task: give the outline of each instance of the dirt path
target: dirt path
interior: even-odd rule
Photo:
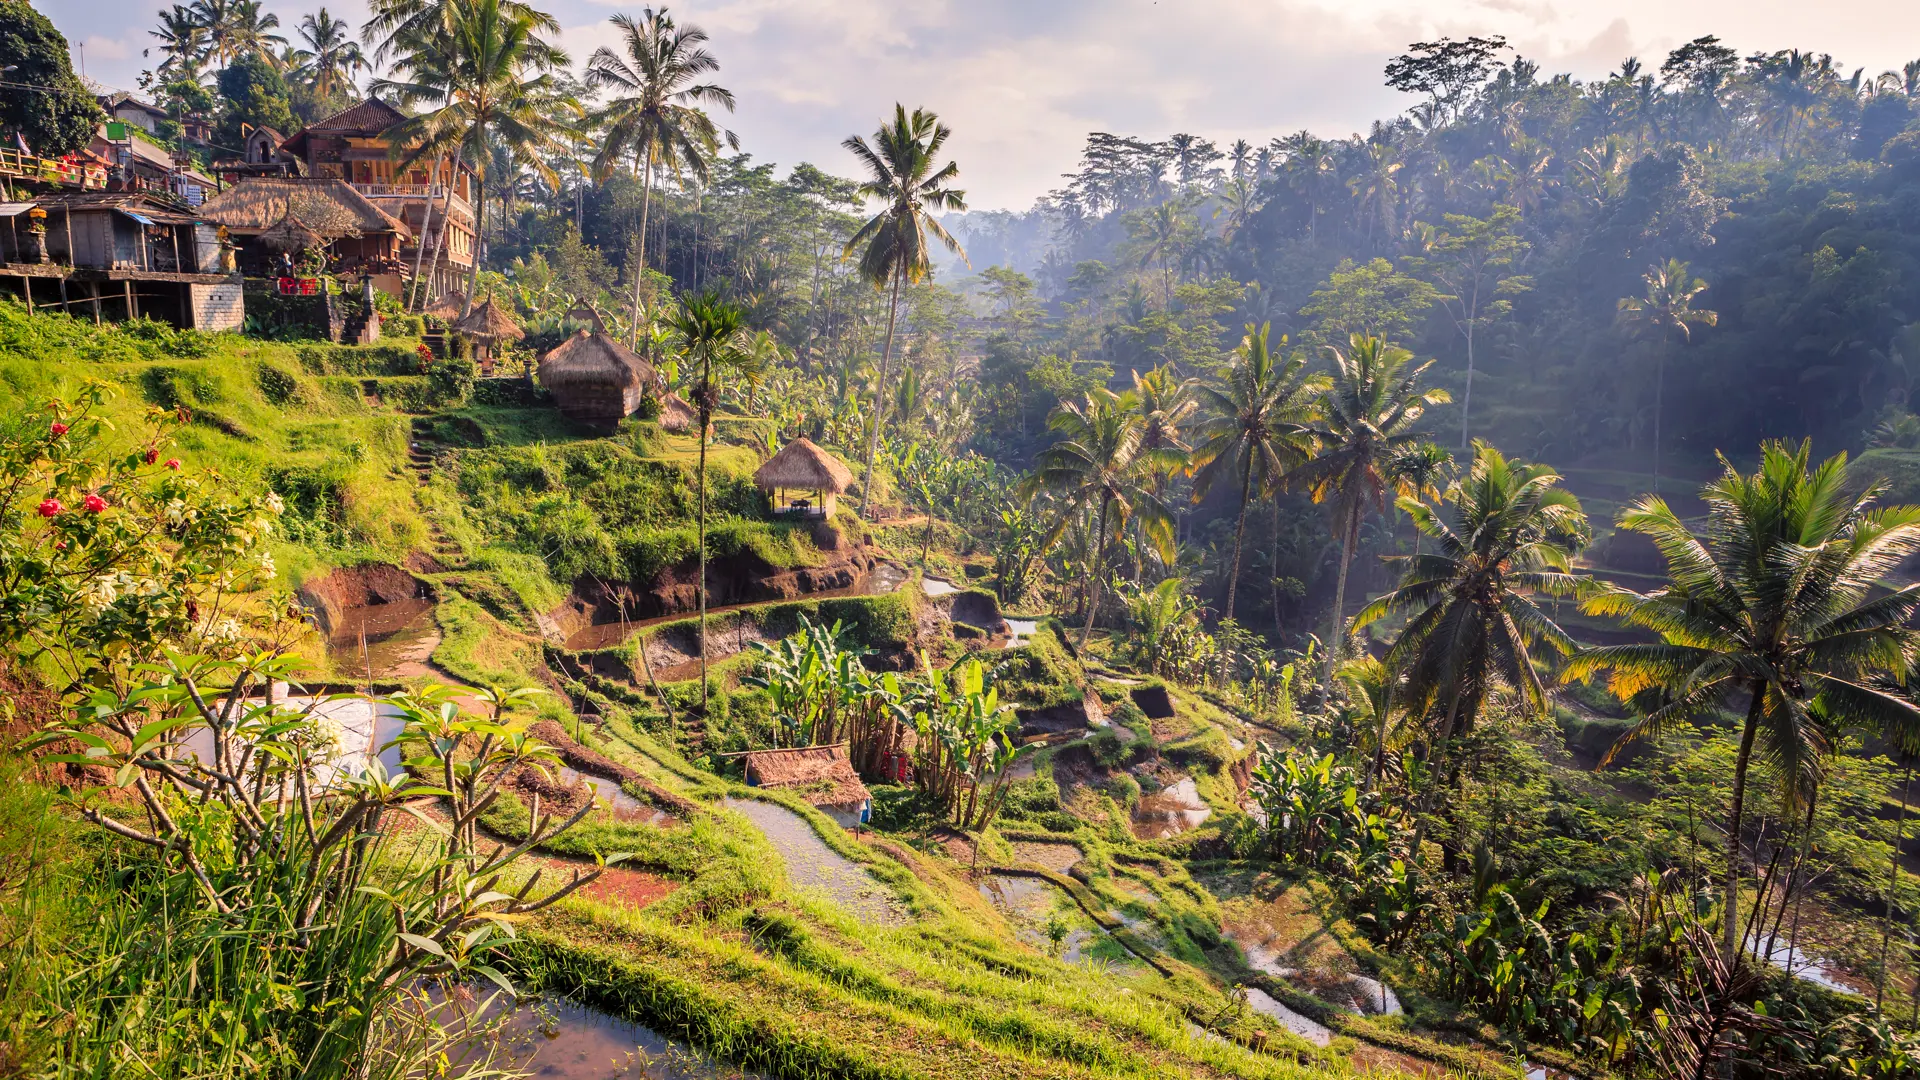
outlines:
[[[796,888],[821,893],[864,924],[884,926],[902,925],[906,920],[892,896],[860,866],[828,847],[805,818],[783,807],[753,799],[726,798],[724,806],[745,816],[766,836],[785,862],[789,880]]]

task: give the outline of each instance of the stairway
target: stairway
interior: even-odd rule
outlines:
[[[408,466],[415,474],[418,488],[424,489],[430,484],[436,464],[436,456],[429,444],[429,437],[421,418],[415,418],[412,423],[408,453]],[[429,554],[449,571],[465,569],[468,564],[466,553],[444,530],[429,508],[422,503],[421,508],[427,519],[432,547]]]
[[[380,340],[381,319],[379,313],[370,307],[365,307],[359,313],[348,318],[343,325],[339,341],[344,344],[370,344]]]

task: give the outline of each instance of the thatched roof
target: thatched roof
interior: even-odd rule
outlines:
[[[691,405],[676,394],[666,394],[660,400],[661,409],[658,422],[664,430],[671,432],[681,432],[693,430],[698,424],[698,415]]]
[[[412,235],[405,224],[379,208],[344,180],[323,178],[249,177],[203,203],[198,212],[208,221],[225,226],[236,235],[247,236],[263,233],[290,216],[330,241],[341,237],[390,232],[402,238]]]
[[[491,341],[504,338],[516,341],[524,339],[525,334],[513,320],[493,299],[489,299],[452,325],[452,330],[470,337]]]
[[[466,293],[457,289],[450,289],[424,309],[424,314],[430,315],[450,323],[459,319],[466,306]]]
[[[805,748],[757,751],[744,754],[747,780],[750,784],[765,788],[791,790],[815,806],[852,807],[869,800],[870,794],[851,765],[844,745]]]
[[[763,489],[779,488],[829,491],[843,494],[854,478],[848,467],[804,437],[791,442],[772,457],[754,474],[754,482]]]
[[[551,391],[562,393],[590,387],[612,386],[641,388],[653,379],[654,369],[634,352],[604,333],[581,330],[544,355],[539,362],[538,372],[540,383]]]
[[[329,240],[290,214],[258,235],[258,240],[267,250],[279,253],[290,253],[304,251],[311,248],[325,247]]]

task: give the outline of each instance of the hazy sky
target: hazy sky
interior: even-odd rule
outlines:
[[[956,131],[950,146],[975,209],[1026,207],[1075,165],[1085,135],[1093,129],[1155,137],[1186,130],[1226,143],[1239,136],[1258,141],[1304,128],[1341,138],[1409,104],[1382,84],[1383,63],[1410,42],[1438,35],[1503,34],[1546,71],[1600,78],[1631,54],[1655,68],[1667,49],[1712,32],[1743,53],[1793,47],[1833,53],[1842,64],[1876,73],[1920,57],[1920,5],[1907,0],[1408,0],[697,0],[668,5],[677,18],[705,26],[740,109],[727,121],[755,157],[787,165],[804,160],[847,174],[853,163],[837,143],[850,132],[868,133],[895,100],[935,109]],[[34,0],[83,51],[88,75],[110,86],[134,88],[158,0]],[[614,43],[605,19],[640,5],[599,0],[550,0],[577,66],[597,45]],[[288,31],[318,3],[266,0]],[[358,23],[364,0],[337,0],[329,9]]]

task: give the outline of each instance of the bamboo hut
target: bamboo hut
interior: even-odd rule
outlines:
[[[398,270],[401,245],[412,235],[409,229],[346,182],[333,179],[249,177],[201,204],[200,215],[215,225],[225,226],[238,246],[241,265],[250,272],[260,272],[274,262],[273,257],[287,251],[283,244],[307,238],[301,230],[318,235],[337,269],[368,273]]]
[[[807,516],[831,518],[834,512],[836,497],[846,491],[854,477],[848,467],[803,436],[791,442],[770,458],[754,475],[755,484],[769,493],[775,514],[795,513]],[[810,497],[796,498],[796,494]]]
[[[871,813],[871,795],[850,763],[845,743],[825,746],[757,751],[744,753],[746,782],[750,786],[793,792],[847,827],[867,823]]]
[[[289,212],[277,223],[258,235],[257,242],[265,249],[276,254],[297,254],[310,249],[326,247],[327,239]]]
[[[463,291],[455,289],[445,293],[424,308],[422,313],[436,318],[449,325],[459,320],[466,307],[466,297]]]
[[[552,394],[565,417],[609,431],[638,407],[647,387],[655,379],[653,368],[634,352],[604,333],[581,330],[542,357],[538,369],[539,382]]]
[[[520,341],[526,335],[507,313],[490,297],[486,301],[453,324],[450,328],[453,332],[470,340],[474,345],[473,357],[484,365],[490,365],[492,348],[496,342],[503,340]]]

